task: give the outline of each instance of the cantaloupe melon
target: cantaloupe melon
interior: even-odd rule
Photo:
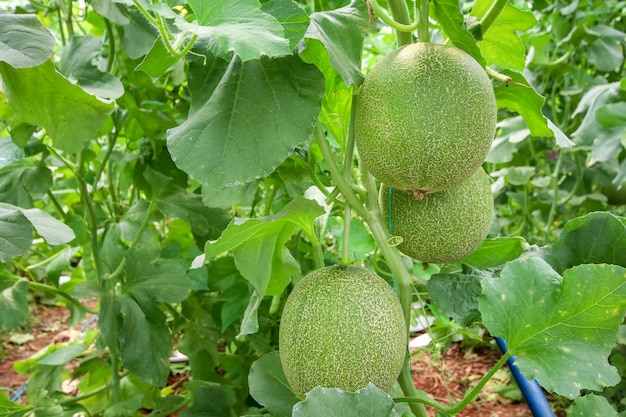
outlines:
[[[431,43],[414,43],[395,50],[376,63],[364,80],[357,102],[355,121],[355,141],[363,164],[380,181],[396,189],[410,191],[417,195],[446,190],[468,178],[481,166],[489,150],[495,134],[497,109],[494,91],[489,78],[481,65],[466,53],[455,47]]]
[[[397,246],[401,252],[419,261],[431,263],[450,263],[461,259],[470,254],[481,245],[489,231],[493,213],[493,197],[488,176],[481,167],[475,174],[460,184],[446,191],[429,194],[418,200],[412,194],[391,188],[391,200],[389,196],[390,188],[384,184],[380,186],[379,203],[384,218],[391,226],[391,235],[400,236],[403,242]]]
[[[353,392],[372,383],[386,392],[392,387],[402,368],[406,352],[407,330],[400,302],[389,284],[376,274],[361,267],[347,266],[330,266],[308,273],[293,289],[286,302],[280,323],[279,352],[284,373],[293,390],[302,398],[309,391],[318,386],[340,389]]]

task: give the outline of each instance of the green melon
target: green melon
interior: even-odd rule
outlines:
[[[309,273],[294,288],[287,299],[281,319],[279,338],[279,351],[282,366],[287,379],[293,389],[300,397],[317,386],[340,389],[353,392],[372,383],[386,392],[392,387],[402,368],[406,354],[407,330],[401,306],[397,297],[390,286],[376,274],[363,268],[351,266],[330,266]]]
[[[391,188],[391,200],[389,196],[389,187],[382,184],[379,195],[379,203],[384,218],[389,220],[392,235],[402,237],[403,241],[397,246],[401,252],[419,261],[431,263],[451,263],[466,257],[481,245],[488,233],[492,221],[493,209],[493,198],[487,174],[480,168],[475,174],[460,184],[446,191],[426,195],[421,199],[417,199],[409,193]]]
[[[497,106],[491,81],[481,65],[466,53],[454,47],[430,43],[414,43],[395,50],[382,58],[365,78],[357,102],[355,121],[355,141],[363,164],[380,181],[396,189],[411,191],[417,195],[445,190],[470,177],[482,164],[489,150],[495,134]]]

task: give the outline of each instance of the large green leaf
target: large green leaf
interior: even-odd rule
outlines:
[[[94,63],[102,51],[102,38],[87,36],[73,37],[70,41],[62,50],[60,64],[60,71],[67,78],[73,80],[86,91],[95,96],[108,99],[118,99],[124,92],[124,88],[120,80],[109,73],[101,71]]]
[[[26,323],[29,317],[28,298],[28,282],[24,279],[15,282],[12,286],[5,288],[1,288],[0,297],[0,329],[7,330],[14,329]]]
[[[280,360],[280,356],[278,352],[271,352],[266,354],[254,362],[251,367],[248,379],[249,383],[250,394],[258,403],[262,405],[275,417],[291,417],[293,406],[300,401],[296,394],[292,391],[284,374]]]
[[[467,30],[463,14],[460,9],[458,0],[434,0],[432,3],[434,14],[443,31],[454,46],[464,51],[470,55],[483,66],[486,66],[486,61],[482,54],[480,49],[472,33]]]
[[[323,388],[319,387],[315,388],[307,394],[306,400],[300,402],[293,407],[293,417],[397,417],[398,415],[394,408],[394,401],[390,396],[370,383],[368,386],[354,393],[332,388]]]
[[[209,35],[219,43],[224,51],[233,52],[244,62],[264,56],[273,57],[291,54],[288,41],[284,36],[284,31],[282,26],[273,16],[262,11],[258,0],[242,0],[235,2],[227,0],[187,0],[197,19],[197,24],[186,23],[182,20],[177,21],[179,26],[186,31],[200,35]]]
[[[626,219],[614,215],[608,212],[594,212],[572,220],[568,221],[563,229],[558,242],[553,245],[542,248],[541,255],[557,272],[561,272],[573,266],[588,263],[603,263],[614,264],[626,267]]]
[[[496,64],[501,67],[521,71],[524,69],[526,60],[524,47],[519,37],[518,32],[524,32],[536,25],[537,21],[531,11],[524,11],[512,5],[511,3],[507,3],[503,10],[487,32],[482,34],[482,39],[478,44],[483,55],[486,59],[488,64]],[[492,4],[492,0],[477,0],[472,10],[471,15],[479,19],[483,17]]]
[[[4,14],[0,13],[0,62],[4,62],[10,65],[14,68],[28,68],[40,65],[47,61],[52,53],[55,45],[55,38],[39,21],[36,15]]]
[[[583,389],[599,390],[618,383],[620,379],[618,372],[609,364],[607,359],[615,342],[618,328],[622,322],[626,308],[626,268],[613,265],[580,265],[565,271],[562,277],[540,258],[528,258],[507,263],[499,278],[486,278],[482,280],[483,292],[479,299],[479,307],[484,324],[492,335],[504,338],[511,354],[517,356],[516,364],[524,375],[530,379],[535,379],[547,390],[569,398],[577,397]]]
[[[319,40],[327,51],[332,65],[341,76],[346,84],[359,86],[362,82],[364,77],[360,70],[363,41],[363,37],[378,30],[378,26],[370,22],[366,3],[362,1],[352,1],[348,6],[328,11],[311,13],[311,22],[304,38]]]
[[[104,102],[86,92],[80,87],[72,83],[56,71],[52,62],[48,61],[44,64],[31,68],[15,69],[8,65],[0,62],[0,71],[9,105],[20,119],[31,124],[43,126],[57,148],[70,152],[76,152],[82,149],[84,142],[96,138],[99,129],[113,109],[113,104]]]
[[[7,261],[24,253],[29,249],[32,242],[32,227],[27,218],[23,215],[19,209],[7,204],[0,203],[0,261]]]
[[[322,74],[312,65],[306,64],[293,55],[275,59],[265,58],[244,62],[235,57],[229,63],[213,56],[207,56],[206,66],[200,60],[192,62],[189,70],[191,97],[191,106],[187,120],[175,128],[168,131],[168,147],[172,158],[180,168],[205,185],[219,189],[251,181],[269,174],[292,153],[296,146],[309,140],[313,126],[319,112],[324,89]]]

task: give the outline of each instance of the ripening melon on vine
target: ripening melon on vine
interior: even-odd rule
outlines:
[[[491,225],[493,212],[493,197],[488,176],[481,167],[468,179],[446,191],[429,194],[420,199],[415,198],[412,194],[400,190],[392,189],[390,199],[390,188],[382,183],[379,195],[379,202],[382,214],[390,223],[391,235],[402,237],[402,242],[396,247],[404,254],[422,262],[433,263],[451,263],[468,256],[481,245],[488,233]]]
[[[294,287],[285,304],[279,331],[279,353],[282,367],[289,383],[298,396],[303,398],[306,393],[316,387],[336,388],[353,392],[365,387],[370,383],[385,391],[391,389],[403,366],[406,352],[407,329],[401,305],[391,286],[375,273],[360,267],[338,265],[322,268],[308,274]]]
[[[418,42],[396,49],[377,62],[364,80],[357,102],[355,121],[355,141],[363,164],[378,180],[396,189],[408,191],[419,197],[429,193],[446,190],[468,178],[481,166],[490,148],[496,129],[496,99],[490,79],[481,65],[469,55],[458,48],[439,44]]]

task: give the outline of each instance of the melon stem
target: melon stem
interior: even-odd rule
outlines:
[[[397,282],[397,294],[401,304],[406,323],[407,335],[409,331],[412,297],[411,277],[403,262],[397,249],[388,245],[389,234],[382,219],[382,215],[378,206],[377,189],[375,180],[364,167],[360,165],[361,172],[367,192],[367,209],[358,198],[346,180],[335,160],[319,120],[314,130],[314,136],[319,146],[333,181],[343,196],[346,203],[352,206],[353,210],[358,214],[369,227]],[[404,393],[408,397],[416,397],[420,396],[412,380],[410,359],[408,355],[398,380]],[[410,403],[411,411],[418,417],[428,417],[423,404]]]

